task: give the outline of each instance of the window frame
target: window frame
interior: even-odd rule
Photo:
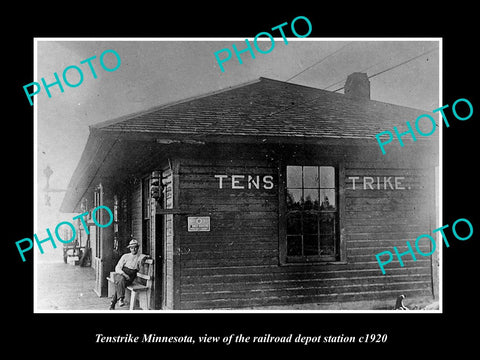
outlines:
[[[93,195],[94,195],[94,199],[93,204],[95,208],[99,206],[103,205],[103,195],[104,195],[103,191],[103,187],[102,183],[100,183],[95,187]],[[94,257],[100,259],[102,256],[102,251],[101,247],[102,243],[102,236],[101,232],[96,230],[95,233],[95,252]],[[102,216],[101,214],[100,217]]]
[[[292,159],[288,160],[284,159],[280,161],[278,169],[279,171],[279,230],[279,261],[280,265],[290,265],[346,263],[346,246],[344,237],[343,222],[345,210],[344,190],[345,168],[344,162],[342,158],[332,157],[316,157],[315,160],[311,159],[307,160]],[[336,200],[337,209],[336,211],[335,252],[334,256],[311,255],[291,256],[287,255],[287,208],[286,204],[287,178],[287,166],[314,166],[318,167],[325,166],[331,166],[335,168],[335,178]]]
[[[141,249],[140,247],[141,252],[145,254],[149,254],[151,250],[150,242],[152,237],[151,230],[151,219],[150,202],[151,198],[150,191],[151,177],[151,173],[141,178],[142,216],[142,226]]]

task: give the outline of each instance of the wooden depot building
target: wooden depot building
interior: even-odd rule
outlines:
[[[105,228],[91,227],[89,243],[96,275],[96,291],[99,296],[107,296],[107,278],[132,237],[141,243],[140,251],[154,258],[153,286],[150,309],[240,309],[315,303],[319,304],[386,299],[393,305],[397,296],[437,296],[437,258],[417,256],[417,262],[408,255],[403,257],[404,268],[396,261],[390,262],[383,276],[374,254],[393,248],[407,250],[405,243],[436,228],[436,183],[435,170],[438,165],[438,137],[418,137],[416,143],[404,137],[405,146],[392,142],[383,155],[374,136],[378,133],[411,123],[425,111],[370,100],[370,83],[364,74],[354,73],[346,83],[345,94],[264,78],[219,91],[165,105],[91,126],[88,140],[61,207],[64,212],[84,212],[103,204],[114,212],[114,224]]]

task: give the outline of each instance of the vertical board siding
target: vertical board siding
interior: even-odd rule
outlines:
[[[134,238],[138,240],[141,245],[142,243],[142,215],[143,217],[142,210],[142,193],[141,182],[139,181],[134,184],[133,185],[131,202],[132,220],[132,234]]]
[[[173,307],[174,278],[174,266],[173,262],[174,257],[173,230],[173,215],[169,214],[170,215],[165,215],[164,226],[167,231],[165,235],[165,248],[164,252],[165,264],[164,273],[165,281],[166,289],[164,293],[165,298],[164,302],[167,309],[172,309]]]
[[[429,187],[425,173],[417,169],[401,169],[369,163],[346,162],[344,178],[339,180],[344,184],[345,215],[340,224],[346,236],[346,262],[339,263],[279,265],[278,196],[278,168],[267,161],[236,161],[234,166],[232,162],[215,159],[215,163],[190,160],[181,162],[179,178],[179,202],[182,212],[180,216],[180,228],[176,229],[181,248],[180,257],[181,284],[180,305],[181,309],[229,308],[382,299],[391,299],[393,305],[397,295],[417,296],[431,294],[430,258],[417,256],[417,261],[413,261],[410,255],[403,256],[404,268],[396,260],[385,267],[388,274],[382,275],[374,254],[387,250],[393,251],[393,246],[397,246],[400,252],[406,250],[405,241],[409,240],[413,245],[417,236],[430,232],[428,218],[430,201],[424,188]],[[274,175],[274,188],[270,190],[260,189],[231,189],[229,185],[220,190],[214,174]],[[351,176],[369,176],[373,177],[403,176],[402,185],[411,188],[404,190],[353,190]],[[211,228],[209,232],[187,232],[187,216],[211,216]],[[429,252],[429,244],[420,244],[423,252]]]

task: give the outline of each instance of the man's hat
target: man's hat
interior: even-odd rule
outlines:
[[[129,248],[132,247],[138,247],[139,245],[138,241],[134,239],[132,239],[127,247]]]

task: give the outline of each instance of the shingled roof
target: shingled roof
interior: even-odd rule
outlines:
[[[381,131],[392,130],[393,126],[406,130],[405,121],[413,122],[418,116],[429,112],[416,109],[365,99],[352,98],[345,95],[315,88],[264,78],[260,78],[255,81],[202,96],[168,104],[145,111],[95,125],[92,128],[105,132],[130,132],[151,134],[232,135],[238,136],[291,137],[370,139]]]
[[[417,117],[428,112],[366,99],[356,98],[315,88],[264,78],[260,78],[254,81],[204,95],[164,105],[90,126],[90,134],[79,162],[72,177],[60,209],[65,212],[79,211],[80,200],[95,182],[95,178],[115,178],[133,171],[140,171],[143,162],[138,160],[152,156],[152,142],[158,145],[194,142],[199,140],[202,145],[211,142],[271,144],[278,143],[300,143],[305,144],[378,146],[375,136],[379,131],[392,130],[395,125],[402,131],[406,131],[405,121],[414,122]],[[150,145],[128,147],[122,140],[148,141]],[[418,141],[429,143],[430,137],[419,136]]]

